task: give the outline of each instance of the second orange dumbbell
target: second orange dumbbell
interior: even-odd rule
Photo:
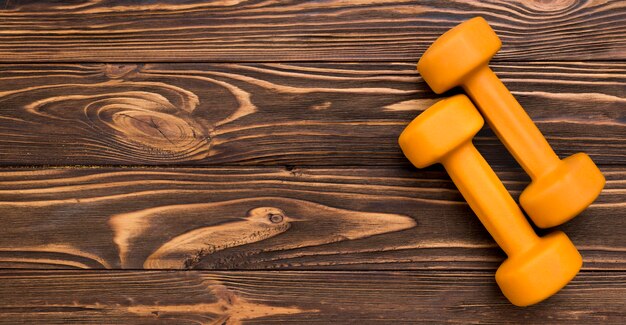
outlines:
[[[493,130],[532,179],[531,183],[520,195],[520,204],[537,226],[545,228],[561,224],[576,216],[592,203],[600,193],[605,183],[605,179],[590,157],[583,153],[578,153],[564,159],[560,160],[539,130],[513,96],[488,66],[489,59],[501,48],[501,41],[485,20],[478,16],[455,27],[438,38],[424,54],[418,63],[417,68],[423,78],[436,93],[442,93],[453,87],[462,86],[476,104]]]
[[[578,272],[582,264],[582,257],[564,232],[556,231],[544,237],[537,236],[520,209],[491,168],[470,141],[483,125],[483,119],[469,99],[462,94],[438,102],[414,119],[400,135],[399,143],[406,157],[418,168],[423,168],[438,162],[442,163],[463,196],[489,232],[508,256],[507,260],[496,271],[496,280],[505,296],[515,305],[526,306],[539,302],[554,294],[568,283]]]

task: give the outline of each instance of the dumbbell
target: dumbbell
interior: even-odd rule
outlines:
[[[453,28],[438,38],[427,50],[418,62],[417,67],[419,72],[435,93],[441,93],[460,85],[468,94],[483,114],[487,122],[521,166],[531,177],[531,184],[521,193],[520,204],[537,226],[544,228],[559,225],[573,218],[586,208],[597,198],[605,184],[604,177],[588,155],[579,153],[560,160],[539,130],[518,102],[488,66],[489,59],[501,48],[501,41],[485,20],[478,16]]]
[[[400,147],[412,164],[419,168],[423,168],[438,162],[442,164],[461,193],[482,223],[508,257],[498,269],[496,273],[496,281],[504,294],[516,306],[527,306],[541,301],[554,294],[567,284],[578,272],[582,265],[582,257],[568,237],[560,230],[540,238],[534,231],[521,210],[494,172],[472,143],[472,138],[483,126],[484,120],[472,103],[465,95],[457,95],[438,102],[423,112],[409,124],[399,137]]]

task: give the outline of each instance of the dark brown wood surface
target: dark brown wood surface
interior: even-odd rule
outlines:
[[[0,267],[57,268],[260,269],[482,269],[493,270],[504,257],[442,171],[419,171],[412,168],[292,168],[221,168],[209,169],[97,168],[15,169],[0,173],[0,214],[11,227],[3,230],[0,240]],[[562,227],[581,251],[585,260],[584,270],[624,270],[626,266],[626,220],[618,217],[626,214],[623,198],[626,191],[626,172],[621,168],[603,168],[608,181],[602,196],[580,216]],[[499,172],[505,184],[516,197],[525,186],[527,176],[519,172]],[[272,214],[280,216],[276,223],[262,223]]]
[[[407,122],[438,99],[419,77],[413,63],[353,63],[336,64],[108,64],[0,65],[0,103],[3,115],[0,119],[0,165],[136,164],[237,165],[404,165],[405,161],[395,141]],[[626,112],[626,62],[528,62],[512,64],[494,64],[493,68],[508,85],[560,155],[564,157],[580,151],[588,152],[597,163],[605,165],[626,165],[626,147],[624,143]],[[476,136],[475,143],[489,161],[496,165],[515,166],[498,139],[488,129]]]
[[[226,324],[257,323],[272,324],[401,323],[405,324],[454,322],[502,324],[538,323],[544,324],[567,323],[585,323],[618,324],[623,322],[623,300],[626,293],[626,279],[623,273],[607,272],[583,273],[557,295],[552,297],[545,303],[525,308],[517,308],[506,302],[494,281],[492,272],[459,272],[442,270],[435,272],[410,271],[406,272],[374,271],[273,272],[263,271],[230,272],[96,271],[0,271],[0,324],[14,324],[18,322],[54,324],[78,323],[83,324]]]
[[[496,58],[515,62],[522,60],[626,60],[626,4],[622,1],[589,1],[571,0],[549,1],[428,1],[382,0],[279,1],[241,0],[199,1],[77,0],[48,3],[24,0],[3,0],[4,7],[0,14],[0,62],[76,62],[165,62],[182,61],[208,62],[349,61],[417,61],[423,51],[440,35],[463,20],[480,15],[490,21],[506,45]]]
[[[262,1],[78,0],[49,2],[6,0],[0,2],[0,324],[105,324],[394,323],[624,323],[626,316],[626,66],[626,3],[622,1],[300,1]],[[505,258],[439,165],[418,171],[402,156],[396,138],[407,123],[442,96],[434,95],[415,70],[415,64],[432,40],[451,27],[477,14],[488,19],[504,43],[491,65],[533,119],[561,158],[581,151],[589,153],[608,179],[601,196],[577,218],[557,228],[566,232],[584,256],[583,269],[570,285],[547,301],[528,308],[515,308],[503,297],[494,281],[495,270]],[[473,141],[516,199],[530,180],[487,127]]]

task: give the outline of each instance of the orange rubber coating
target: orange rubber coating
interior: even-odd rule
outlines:
[[[522,167],[532,179],[536,179],[544,173],[557,166],[560,160],[538,128],[511,93],[489,67],[485,65],[469,75],[463,84],[463,88],[485,116],[490,126]]]
[[[491,58],[501,47],[501,41],[485,20],[478,16],[453,28],[438,38],[424,54],[416,67],[424,79],[437,94],[461,85],[479,108],[490,126],[532,180],[531,185],[524,190],[520,197],[520,204],[537,226],[544,228],[551,227],[564,223],[579,214],[595,200],[605,185],[605,179],[600,170],[586,154],[580,152],[561,161],[543,135],[519,103],[489,67],[488,63]]]
[[[515,305],[526,306],[542,301],[560,290],[577,274],[582,265],[582,257],[566,235],[561,232],[555,232],[543,238],[537,236],[520,209],[497,176],[472,143],[471,139],[482,127],[484,123],[483,119],[469,99],[463,95],[457,95],[438,102],[414,119],[399,136],[399,145],[406,156],[417,168],[423,168],[438,162],[442,164],[461,193],[493,238],[509,257],[496,272],[496,280],[505,296]]]
[[[441,162],[455,184],[469,205],[496,242],[508,256],[521,253],[534,246],[539,239],[514,200],[510,195],[498,177],[475,147],[470,141],[460,146],[444,157]]]

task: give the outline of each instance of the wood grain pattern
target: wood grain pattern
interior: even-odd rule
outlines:
[[[248,0],[74,0],[64,1],[0,0],[0,324],[213,324],[218,325],[336,323],[587,323],[622,324],[626,318],[626,69],[626,1],[569,0],[463,1],[368,0],[282,1]],[[415,71],[415,62],[436,37],[456,24],[477,15],[485,16],[504,42],[492,66],[535,121],[560,157],[583,151],[589,153],[608,179],[601,198],[574,220],[562,226],[584,256],[583,270],[568,286],[546,302],[527,308],[510,306],[495,284],[494,271],[505,258],[439,165],[418,171],[402,156],[396,138],[407,123],[442,96],[433,94]],[[482,130],[474,141],[515,198],[530,181],[489,129]]]
[[[437,99],[418,75],[413,64],[404,63],[280,64],[182,64],[0,65],[0,163],[6,165],[141,164],[234,165],[405,165],[406,161],[397,145],[397,137],[405,125]],[[563,157],[581,151],[589,153],[597,163],[607,165],[626,163],[626,147],[622,138],[626,131],[626,63],[596,62],[527,62],[522,64],[501,64],[492,66],[514,93],[544,133],[558,154]],[[476,138],[476,145],[493,165],[517,166],[490,130],[484,130]]]
[[[409,166],[405,168],[374,169],[342,168],[319,169],[243,168],[186,169],[120,168],[5,169],[0,174],[0,214],[6,227],[0,230],[0,267],[25,268],[97,268],[248,269],[477,269],[494,271],[504,257],[442,170],[436,169],[418,171]],[[561,227],[583,253],[586,270],[626,270],[626,226],[622,217],[626,212],[626,172],[621,168],[603,168],[608,183],[600,198],[580,216]],[[527,185],[527,177],[520,172],[499,172],[514,197]]]
[[[480,15],[488,19],[505,44],[495,59],[517,60],[626,60],[626,4],[622,1],[595,1],[573,0],[545,1],[409,1],[405,0],[325,1],[186,1],[182,3],[169,0],[150,1],[120,0],[114,1],[84,0],[60,2],[14,1],[6,0],[0,3],[0,62],[7,62],[86,62],[165,62],[196,61],[209,62],[344,61],[415,61],[433,40],[448,29],[473,16]]]
[[[626,314],[626,274],[622,272],[583,272],[559,293],[543,303],[525,308],[519,308],[505,302],[494,281],[493,274],[482,272],[288,272],[199,272],[145,272],[101,271],[87,272],[65,271],[0,271],[0,324],[30,323],[63,324],[70,322],[85,324],[220,324],[233,325],[243,323],[267,324],[288,323],[300,324],[393,323],[411,324],[420,323],[514,323],[539,321],[543,324],[564,323],[583,323],[622,324]]]

